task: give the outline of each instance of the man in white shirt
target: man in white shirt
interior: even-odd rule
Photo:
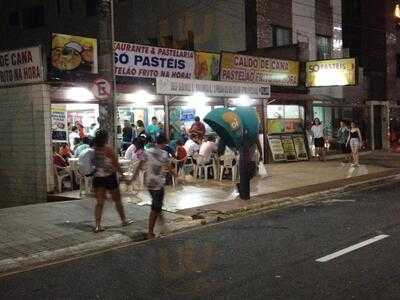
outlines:
[[[207,141],[202,143],[199,150],[199,154],[204,161],[208,161],[211,159],[211,155],[213,152],[217,152],[218,148],[217,144],[215,142],[215,137],[211,136],[207,136]]]
[[[200,145],[193,140],[192,139],[188,139],[190,140],[187,140],[184,146],[184,147],[188,154],[188,156],[192,156],[192,158],[195,154],[199,153],[200,147]]]
[[[80,136],[78,130],[79,129],[75,126],[74,125],[71,129],[72,132],[69,135],[69,142],[71,151],[74,151],[75,145],[75,139],[78,138],[79,140]]]

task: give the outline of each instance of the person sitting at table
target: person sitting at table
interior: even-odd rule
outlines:
[[[67,143],[62,143],[59,147],[58,152],[63,158],[63,159],[67,160],[72,157],[72,152],[69,147]]]
[[[205,162],[210,162],[211,158],[211,154],[215,152],[216,153],[218,149],[218,147],[216,143],[215,142],[215,137],[210,135],[206,137],[206,141],[202,143],[199,150],[199,154],[204,163]]]
[[[176,151],[175,155],[178,162],[177,166],[178,172],[182,167],[187,157],[187,152],[185,148],[184,149],[184,144],[182,140],[178,140],[176,143]]]
[[[79,157],[79,156],[82,152],[82,151],[91,147],[91,139],[88,137],[84,137],[84,138],[80,140],[79,144],[75,147],[74,153],[75,157]]]
[[[188,156],[194,157],[192,156],[197,155],[200,149],[200,144],[199,140],[192,136],[186,141],[184,147],[187,152]]]
[[[144,158],[144,149],[147,142],[147,138],[145,134],[141,134],[133,141],[132,145],[128,147],[127,151],[125,153],[125,159],[131,160],[132,161],[136,161],[143,160]]]
[[[173,148],[167,143],[163,143],[165,144],[159,145],[161,150],[162,150],[166,151],[169,155],[171,157],[175,158],[175,152]],[[159,140],[162,140],[167,141],[167,140],[164,134],[160,134],[159,136],[163,137]]]
[[[58,144],[54,144],[53,147],[53,163],[55,168],[58,173],[62,172],[65,168],[69,166],[68,162],[67,161],[60,153],[60,147]]]

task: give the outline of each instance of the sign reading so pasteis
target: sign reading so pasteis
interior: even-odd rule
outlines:
[[[267,84],[273,86],[297,86],[299,78],[299,62],[295,61],[277,59],[242,55],[231,53],[222,53],[221,61],[220,80],[223,81],[248,82],[254,83]]]
[[[185,50],[165,48],[143,45],[120,42],[115,42],[114,45],[115,71],[115,76],[122,76],[148,78],[165,77],[169,78],[194,79],[194,52]]]

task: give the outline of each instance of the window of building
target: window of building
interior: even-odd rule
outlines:
[[[317,59],[322,60],[331,58],[331,48],[332,50],[331,42],[331,38],[329,37],[317,35]]]
[[[86,0],[86,13],[88,17],[95,16],[97,16],[98,12],[98,0]]]
[[[20,15],[18,11],[16,11],[12,12],[9,16],[9,26],[12,27],[19,27],[20,25]]]
[[[292,31],[291,29],[277,26],[273,26],[273,46],[276,47],[284,46],[293,44],[292,43]]]
[[[26,29],[30,29],[40,27],[44,25],[45,16],[44,11],[44,6],[33,6],[22,11],[22,23],[24,28]]]

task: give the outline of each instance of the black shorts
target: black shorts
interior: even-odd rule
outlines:
[[[164,198],[164,188],[163,188],[159,190],[149,190],[152,200],[152,203],[151,208],[153,211],[160,212],[162,211],[163,202]]]
[[[323,148],[325,147],[325,143],[324,138],[314,138],[314,146],[317,148]]]
[[[116,174],[112,174],[112,175],[104,177],[94,177],[93,182],[93,187],[96,188],[104,188],[107,190],[113,191],[117,189],[118,189],[119,186],[117,176]]]
[[[345,144],[340,144],[342,153],[345,154],[351,153],[351,150],[349,146]]]

